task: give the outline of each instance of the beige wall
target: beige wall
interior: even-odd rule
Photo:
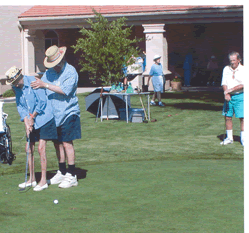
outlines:
[[[5,77],[5,73],[10,67],[14,65],[18,67],[22,67],[22,59],[21,55],[22,51],[21,46],[21,40],[20,31],[18,27],[18,15],[27,10],[33,6],[19,6],[15,5],[9,6],[0,6],[0,44],[1,48],[0,57],[0,94],[11,87],[3,85]]]

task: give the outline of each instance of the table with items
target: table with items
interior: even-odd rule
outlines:
[[[102,93],[102,95],[99,101],[100,101],[100,118],[102,123],[103,117],[103,97],[106,97],[107,99],[107,117],[106,117],[108,120],[108,102],[111,95],[119,96],[120,99],[120,97],[124,100],[125,104],[124,115],[125,113],[125,119],[127,123],[131,120],[131,112],[129,111],[134,111],[137,109],[129,109],[128,104],[128,97],[133,96],[139,96],[140,101],[142,106],[142,110],[146,120],[149,121],[150,121],[150,92],[143,92],[125,93],[120,92],[118,93],[114,93],[108,92],[110,93]],[[146,110],[143,103],[142,97],[143,95],[147,96],[147,112]]]

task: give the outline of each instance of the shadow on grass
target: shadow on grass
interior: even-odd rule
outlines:
[[[161,94],[162,98],[171,99],[181,99],[186,98],[191,99],[195,99],[200,100],[198,99],[206,100],[211,101],[209,100],[216,101],[223,103],[224,101],[224,97],[223,92],[211,92],[205,91],[195,92],[191,92],[185,91],[187,92],[172,92],[170,93],[166,92]]]
[[[218,135],[217,138],[221,139],[219,140],[222,141],[226,138],[226,134],[220,134],[222,135]],[[240,142],[240,136],[234,135],[233,138],[234,142]]]
[[[184,110],[200,110],[217,111],[222,111],[222,106],[212,105],[214,104],[197,103],[183,103],[171,104],[163,102],[163,104],[166,106],[160,108],[172,107]],[[156,103],[157,105],[158,107],[158,103]]]
[[[83,169],[79,168],[75,168],[75,173],[77,176],[78,181],[80,179],[85,179],[87,175],[88,170]],[[47,171],[47,180],[49,180],[56,174],[57,170],[53,170],[51,171]],[[41,172],[36,172],[35,175],[37,181],[39,181],[41,178]]]

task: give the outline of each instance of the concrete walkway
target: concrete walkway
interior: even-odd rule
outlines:
[[[78,88],[77,89],[77,94],[80,93],[91,92],[97,88],[95,87],[80,87]]]
[[[211,92],[223,92],[223,91],[222,87],[218,86],[204,86],[198,87],[192,86],[190,87],[182,87],[182,90],[180,91],[198,92],[204,91]],[[91,92],[97,88],[95,87],[79,87],[81,88],[77,88],[77,94],[82,93]],[[11,97],[7,98],[0,98],[0,101],[6,103],[15,103],[15,97]]]
[[[223,91],[223,88],[220,86],[191,86],[189,87],[182,87],[182,90],[181,91],[197,92],[201,91],[214,92],[219,92]],[[91,92],[97,88],[95,87],[85,87],[87,88],[79,87],[81,88],[77,88],[77,93],[80,93]]]

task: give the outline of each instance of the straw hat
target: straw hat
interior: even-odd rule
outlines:
[[[53,45],[46,50],[45,54],[46,56],[44,60],[44,65],[46,68],[50,68],[54,67],[58,64],[60,63],[60,62],[63,58],[65,54],[67,48],[65,47],[61,47],[59,48],[55,45]]]
[[[21,75],[21,73],[22,69],[20,69],[15,66],[14,66],[10,68],[5,74],[7,78],[6,83],[6,85],[9,85],[16,81]]]
[[[157,60],[158,59],[162,57],[159,55],[155,55],[153,59],[153,61]]]

